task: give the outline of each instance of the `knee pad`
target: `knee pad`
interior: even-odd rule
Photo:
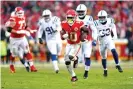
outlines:
[[[74,57],[71,55],[69,55],[69,59],[72,60],[73,60]]]
[[[70,61],[66,61],[65,63],[66,65],[70,65],[72,63]]]

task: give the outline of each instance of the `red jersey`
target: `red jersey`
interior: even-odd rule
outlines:
[[[9,21],[15,23],[15,24],[12,28],[17,31],[21,30],[25,30],[26,23],[25,18],[26,17],[20,18],[17,17],[13,16],[15,17],[10,17]],[[26,35],[24,34],[19,34],[12,32],[11,33],[11,37],[16,38],[20,38]]]
[[[75,44],[80,43],[81,30],[80,30],[82,26],[83,28],[84,23],[81,21],[75,21],[73,25],[71,26],[66,22],[68,21],[64,21],[60,24],[62,25],[62,30],[63,28],[64,32],[68,34],[68,38],[67,42],[70,44]]]

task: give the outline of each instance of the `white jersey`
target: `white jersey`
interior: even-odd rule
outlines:
[[[107,18],[107,23],[104,25],[99,22],[99,20],[94,21],[94,23],[97,29],[98,33],[98,37],[100,44],[105,44],[111,41],[112,41],[113,38],[115,38],[116,40],[117,36],[116,31],[116,27],[114,23],[114,20],[111,18]],[[112,39],[111,33],[114,33],[112,34],[114,35]]]
[[[97,40],[97,31],[94,24],[92,16],[86,15],[84,19],[77,18],[78,21],[83,21],[84,22],[84,26],[88,27],[89,28],[90,27],[92,31],[92,36],[94,40]]]
[[[89,27],[89,25],[93,24],[93,20],[92,16],[86,15],[84,19],[80,19],[78,16],[77,20],[79,21],[83,21],[85,26]]]
[[[51,17],[51,19],[49,22],[45,22],[45,21],[42,17],[42,20],[41,18],[38,24],[39,25],[39,29],[37,34],[38,38],[41,38],[44,31],[45,33],[45,40],[46,42],[50,40],[52,40],[56,41],[54,40],[59,41],[61,40],[60,35],[61,25],[60,18],[59,18],[55,16]]]

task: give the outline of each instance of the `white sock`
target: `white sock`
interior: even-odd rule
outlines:
[[[104,70],[108,70],[106,69],[108,68],[104,69]]]
[[[27,62],[25,62],[24,65],[26,67],[28,67],[29,66]]]
[[[55,72],[57,70],[59,70],[58,63],[57,65],[57,60],[53,61],[52,61],[54,68]]]
[[[75,76],[76,76],[76,75],[71,65],[70,63],[70,65],[66,65],[68,70],[72,77]]]
[[[29,61],[30,66],[33,66],[33,61]]]
[[[85,71],[89,71],[90,67],[91,66],[86,66],[85,64]]]
[[[14,65],[15,63],[16,62],[10,61],[10,65]]]
[[[117,64],[116,65],[116,66],[120,64],[119,63]]]

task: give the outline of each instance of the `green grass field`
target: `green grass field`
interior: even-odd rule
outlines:
[[[114,67],[114,65],[109,65],[108,72],[108,77],[103,77],[103,71],[101,66],[94,66],[92,65],[90,72],[89,70],[89,75],[88,79],[83,79],[83,74],[84,70],[83,66],[79,66],[79,68],[75,69],[75,73],[76,72],[78,77],[78,81],[74,83],[71,82],[70,79],[71,78],[65,66],[60,66],[60,70],[59,74],[55,74],[52,68],[52,65],[48,64],[45,64],[49,66],[47,66],[41,65],[43,66],[37,66],[38,70],[38,72],[34,73],[29,72],[29,73],[22,67],[17,67],[16,69],[16,73],[13,74],[9,72],[9,68],[7,67],[2,67],[1,70],[1,89],[133,89],[133,65],[131,62],[130,64],[126,63],[123,65],[122,66],[124,71],[123,73],[119,73]]]

